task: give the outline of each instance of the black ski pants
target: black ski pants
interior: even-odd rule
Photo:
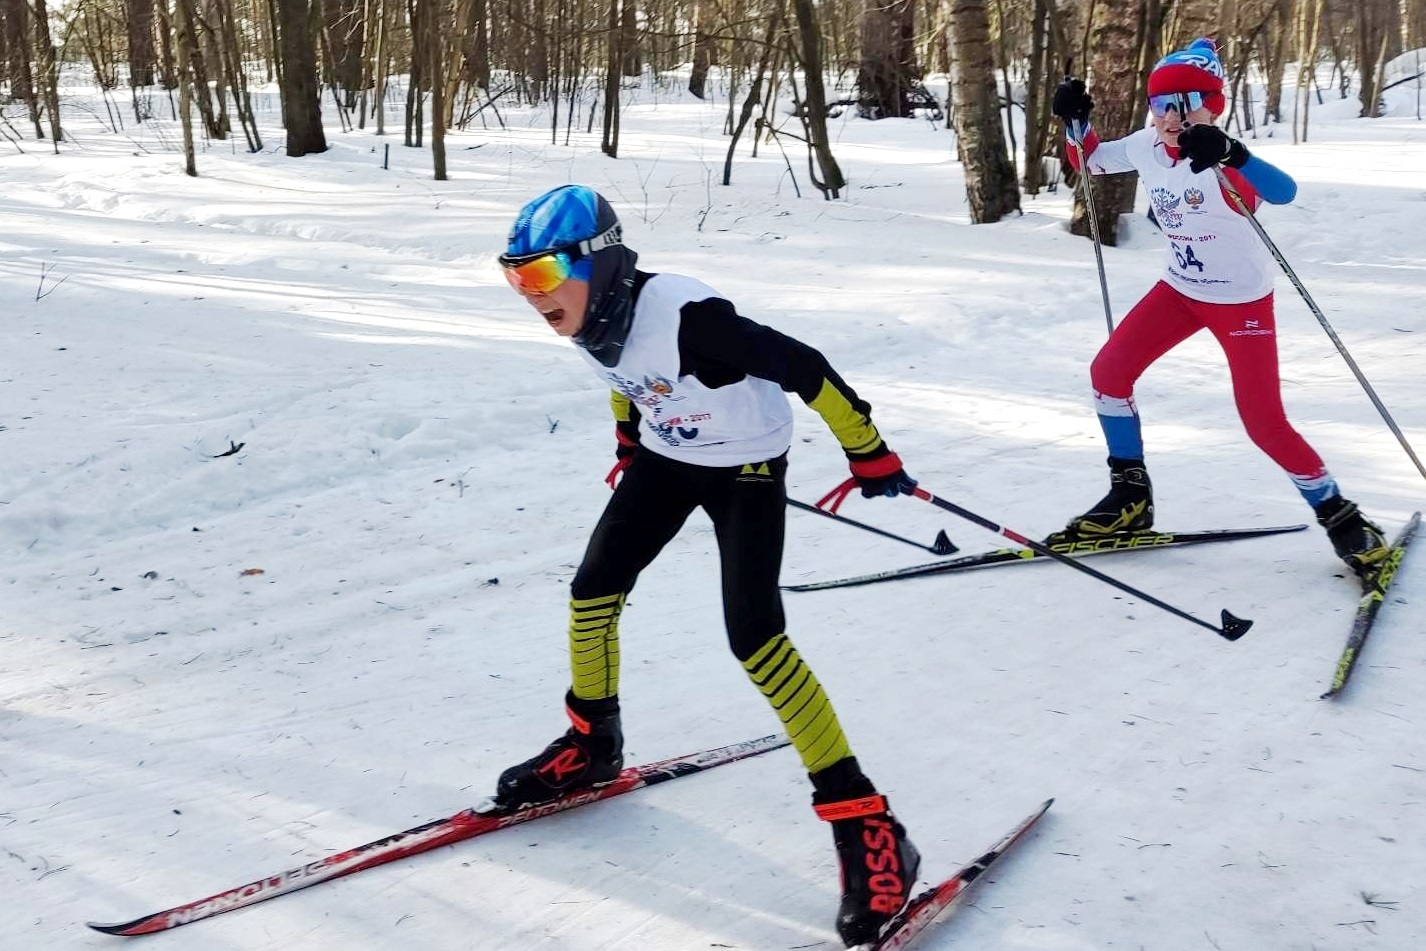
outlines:
[[[784,542],[787,454],[762,462],[730,467],[709,467],[675,461],[639,446],[593,532],[571,587],[572,598],[579,600],[629,593],[640,574],[675,536],[695,507],[702,507],[714,525],[720,558],[724,615],[730,646],[739,661],[745,661],[786,627],[778,583]]]

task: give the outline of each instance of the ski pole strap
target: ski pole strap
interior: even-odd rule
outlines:
[[[886,813],[888,809],[885,797],[879,794],[840,802],[813,805],[816,815],[822,820],[832,822]]]
[[[816,503],[816,507],[823,509],[835,514],[846,497],[857,487],[857,481],[854,476],[840,484]]]
[[[632,458],[626,455],[618,458],[604,480],[612,491],[617,488],[621,475],[630,464]]]

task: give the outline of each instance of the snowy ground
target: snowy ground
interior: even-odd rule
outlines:
[[[83,922],[125,920],[258,878],[472,804],[503,769],[562,731],[567,584],[603,502],[613,443],[605,395],[579,359],[507,288],[494,262],[515,209],[553,184],[584,181],[611,197],[646,268],[700,276],[753,316],[820,347],[865,398],[910,471],[934,492],[1025,533],[1044,534],[1103,493],[1103,449],[1090,405],[1086,369],[1105,332],[1091,246],[1066,232],[1067,193],[1027,198],[1022,218],[970,227],[951,135],[922,120],[835,123],[836,152],[852,183],[843,202],[814,198],[797,154],[798,200],[776,148],[739,156],[731,189],[720,186],[724,106],[645,96],[627,105],[618,161],[598,154],[597,134],[551,144],[544,114],[507,113],[511,126],[451,136],[449,182],[432,182],[428,153],[332,125],[329,152],[294,161],[273,150],[252,157],[219,142],[199,155],[200,178],[183,176],[172,121],[107,133],[95,114],[70,118],[74,142],[56,156],[32,141],[0,155],[0,892],[4,949],[116,948]],[[1045,823],[919,946],[1007,951],[1413,951],[1426,945],[1423,556],[1409,560],[1350,690],[1335,703],[1319,702],[1355,607],[1355,591],[1316,526],[1292,536],[1094,562],[1100,568],[1210,620],[1226,607],[1257,622],[1235,645],[1056,564],[787,597],[790,633],[829,691],[861,760],[908,824],[933,876],[973,857],[1043,798],[1058,797]],[[787,751],[462,845],[149,939],[151,948],[546,951],[835,948],[836,874],[828,830],[813,818],[796,755]],[[1261,217],[1415,446],[1426,451],[1426,129],[1403,88],[1392,119],[1355,120],[1355,100],[1313,110],[1312,142],[1293,147],[1289,129],[1249,144],[1300,180],[1299,202]],[[634,763],[772,733],[778,724],[723,646],[712,533],[697,515],[635,591],[623,627],[627,753]],[[1163,528],[1200,529],[1310,521],[1292,485],[1242,434],[1213,342],[1195,338],[1152,369],[1138,388]],[[1354,497],[1392,533],[1426,497],[1426,486],[1290,284],[1279,279],[1279,326],[1288,411]],[[906,547],[791,511],[784,581],[811,580],[926,560]],[[844,513],[927,541],[943,526],[966,552],[999,546],[997,537],[912,500],[853,500]],[[1160,238],[1141,216],[1105,258],[1116,316],[1155,280]],[[810,502],[846,475],[834,440],[800,404],[790,487]]]

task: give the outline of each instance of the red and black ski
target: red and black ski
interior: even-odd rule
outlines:
[[[786,746],[789,740],[781,734],[624,769],[617,778],[602,786],[578,791],[541,805],[518,808],[472,808],[250,883],[124,923],[88,923],[91,928],[113,935],[136,936],[164,931],[427,851],[737,761]]]
[[[850,951],[893,951],[909,947],[923,930],[963,896],[970,885],[975,881],[1002,855],[1031,829],[1049,809],[1054,799],[1046,801],[1016,826],[985,853],[948,878],[912,899],[885,928],[877,941],[859,946]]]

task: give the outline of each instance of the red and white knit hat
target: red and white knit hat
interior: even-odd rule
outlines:
[[[1225,81],[1225,72],[1212,38],[1204,37],[1195,40],[1183,49],[1164,56],[1149,73],[1147,94],[1151,96],[1173,93],[1199,92],[1204,94],[1205,105],[1214,115],[1220,115],[1225,111],[1226,101],[1222,91]]]

